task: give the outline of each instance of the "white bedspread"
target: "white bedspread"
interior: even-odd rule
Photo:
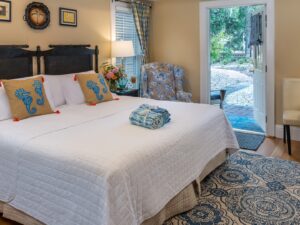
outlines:
[[[93,107],[84,105],[70,106],[65,106],[60,109],[61,113],[28,119],[18,122],[6,121],[0,122],[0,200],[7,202],[18,209],[49,225],[138,225],[157,214],[166,204],[190,183],[197,178],[207,163],[219,153],[228,148],[238,148],[234,134],[222,111],[214,107],[206,105],[166,102],[127,97],[122,97],[120,101],[106,102]],[[151,130],[131,125],[128,118],[130,113],[142,103],[147,103],[160,106],[169,110],[172,116],[172,122],[159,130]]]

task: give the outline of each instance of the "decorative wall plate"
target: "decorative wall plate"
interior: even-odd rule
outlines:
[[[45,4],[37,2],[33,2],[28,5],[25,11],[25,14],[24,19],[28,24],[31,28],[40,30],[44,29],[48,27],[50,23],[50,12],[48,8]]]

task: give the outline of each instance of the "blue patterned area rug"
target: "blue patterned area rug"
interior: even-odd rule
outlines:
[[[235,134],[237,138],[240,148],[243,149],[248,150],[257,151],[261,145],[264,141],[265,139],[265,135],[259,134],[255,134],[240,132],[235,132]]]
[[[198,205],[192,210],[175,217],[166,222],[165,225],[213,225],[217,224],[228,225],[236,225],[240,224],[245,225],[255,224],[260,225],[296,225],[300,224],[300,164],[290,161],[286,161],[262,156],[244,151],[241,151],[231,156],[228,161],[218,168],[203,181],[201,197]]]

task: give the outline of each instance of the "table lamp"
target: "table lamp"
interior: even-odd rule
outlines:
[[[112,44],[111,54],[112,58],[122,58],[121,62],[122,64],[123,69],[124,67],[124,59],[128,57],[132,57],[135,56],[134,48],[133,46],[133,42],[131,41],[113,41]]]

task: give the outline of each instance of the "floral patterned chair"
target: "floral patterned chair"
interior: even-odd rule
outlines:
[[[142,70],[141,97],[154,99],[159,100],[177,101],[184,102],[192,102],[192,94],[183,91],[183,87],[184,71],[181,67],[174,65],[170,64],[154,63],[143,65]]]

